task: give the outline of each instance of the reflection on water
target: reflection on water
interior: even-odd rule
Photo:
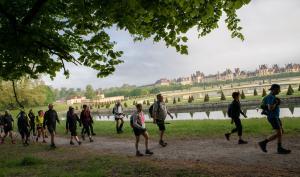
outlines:
[[[185,112],[180,112],[172,113],[174,120],[191,120],[216,119],[229,119],[226,110],[222,110],[218,111],[214,111],[196,112],[187,111]],[[281,108],[280,111],[280,117],[300,117],[300,107],[291,107],[287,108]],[[247,115],[248,118],[260,118],[265,117],[265,115],[261,115],[261,110],[253,109],[246,109],[248,110],[243,110]],[[114,116],[112,115],[98,115],[94,114],[93,117],[96,121],[114,121]],[[145,112],[145,118],[148,122],[149,121],[153,119],[149,119],[149,115]],[[130,115],[125,115],[127,116],[123,119],[129,121]],[[62,120],[66,120],[65,119],[62,114],[61,116],[60,116]],[[165,119],[170,120],[172,119],[169,116]]]

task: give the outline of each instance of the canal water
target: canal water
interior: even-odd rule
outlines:
[[[183,111],[171,113],[174,117],[173,120],[198,120],[210,119],[214,120],[229,119],[228,114],[227,116],[226,110],[211,111],[207,111],[199,112],[192,110],[187,110]],[[280,117],[300,117],[300,106],[296,106],[298,107],[284,107],[280,109]],[[259,109],[245,109],[244,111],[247,115],[248,118],[261,118],[266,117],[265,115],[261,115],[261,110]],[[99,115],[94,113],[93,115],[92,115],[95,121],[114,121],[114,116],[112,115]],[[150,121],[149,117],[148,112],[145,112],[145,116],[146,120]],[[65,116],[64,114],[60,114],[59,116],[61,120],[65,120]],[[125,116],[125,120],[129,120],[130,116],[129,114]],[[172,120],[168,115],[166,119],[167,120]]]

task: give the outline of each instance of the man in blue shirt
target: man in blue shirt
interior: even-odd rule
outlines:
[[[276,139],[277,139],[278,143],[277,152],[280,154],[288,154],[292,151],[290,150],[284,149],[282,146],[282,136],[283,132],[282,125],[281,121],[279,117],[280,111],[279,104],[280,106],[280,99],[276,97],[280,92],[280,86],[277,84],[272,84],[271,88],[269,89],[271,93],[264,98],[264,103],[267,107],[267,118],[273,129],[276,130],[276,134],[273,135],[266,139],[266,140],[259,142],[259,145],[261,149],[263,152],[267,152],[266,145],[267,147],[267,143]]]

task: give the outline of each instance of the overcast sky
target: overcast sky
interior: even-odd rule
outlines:
[[[65,78],[62,73],[58,73],[56,78],[52,81],[47,77],[43,77],[46,83],[56,88],[64,87],[83,88],[89,83],[95,88],[105,88],[115,86],[120,86],[124,84],[141,85],[150,84],[161,78],[166,78],[170,79],[182,76],[187,76],[198,70],[208,74],[212,74],[230,68],[240,67],[243,70],[254,70],[261,64],[276,64],[283,65],[291,62],[296,63],[300,63],[300,0],[252,0],[252,2],[238,11],[245,38],[243,42],[238,39],[232,39],[224,23],[224,18],[219,24],[219,28],[203,38],[198,39],[197,31],[193,29],[188,32],[189,42],[188,40],[189,55],[181,55],[173,48],[166,48],[163,42],[159,43],[154,43],[150,40],[134,43],[132,39],[128,33],[123,31],[110,31],[112,40],[117,42],[117,49],[125,52],[122,58],[125,62],[118,66],[114,74],[106,78],[96,78],[97,72],[85,67],[76,67],[68,65],[71,74],[69,79]]]

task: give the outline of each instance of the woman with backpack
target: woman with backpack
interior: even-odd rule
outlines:
[[[146,146],[145,154],[150,155],[151,155],[154,153],[149,150],[148,145],[149,136],[146,128],[145,127],[145,116],[142,110],[142,106],[141,104],[137,104],[136,107],[137,110],[133,113],[130,119],[130,124],[133,129],[134,135],[135,133],[136,140],[135,144],[136,152],[136,156],[142,156],[144,155],[140,152],[138,147],[139,143],[140,135],[143,135],[145,140],[145,148]]]

